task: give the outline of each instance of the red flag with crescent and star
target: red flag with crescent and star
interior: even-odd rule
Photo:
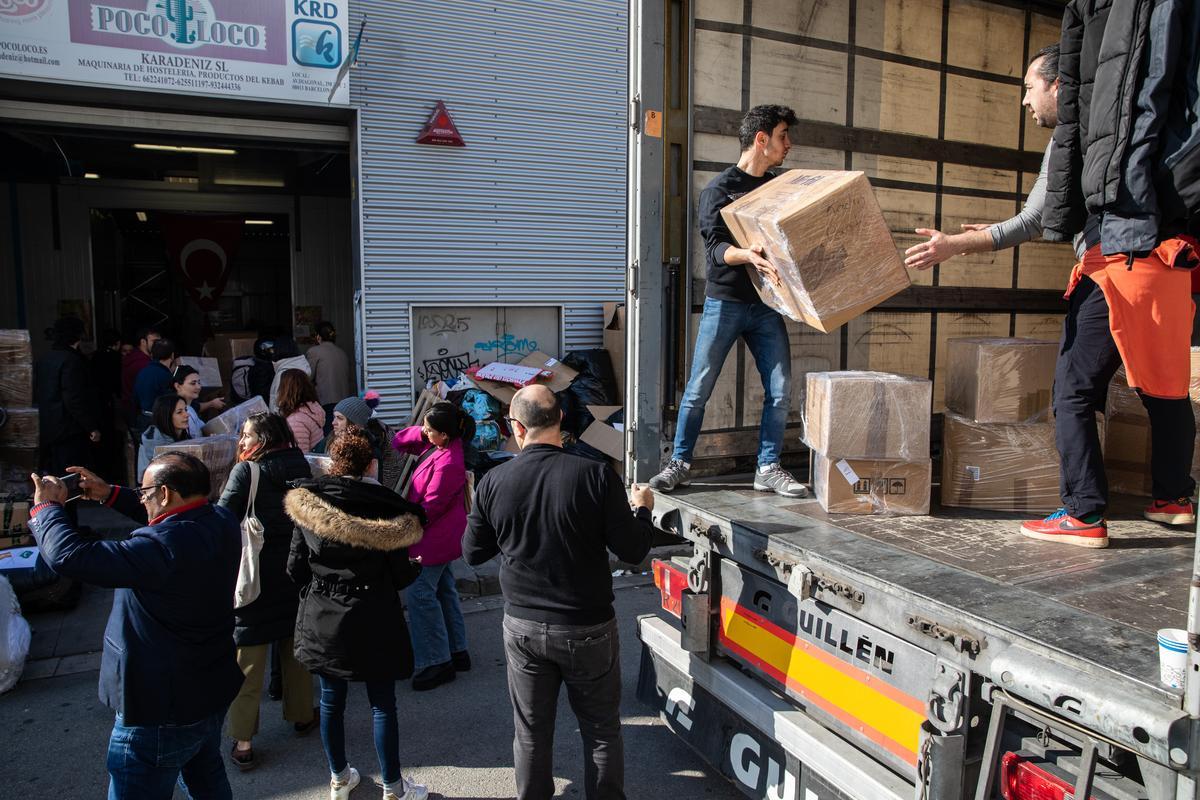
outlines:
[[[159,217],[171,267],[182,279],[185,288],[192,301],[204,312],[217,309],[243,234],[244,221],[241,217],[193,214],[164,214]]]

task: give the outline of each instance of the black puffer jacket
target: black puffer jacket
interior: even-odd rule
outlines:
[[[342,477],[327,476],[297,483],[285,499],[286,511],[296,524],[288,566],[289,575],[302,587],[300,607],[295,622],[295,654],[298,661],[313,673],[349,680],[399,680],[412,675],[413,652],[398,593],[415,579],[419,567],[409,561],[407,548],[421,539],[424,516],[420,506],[379,485]]]
[[[1195,74],[1186,75],[1188,61],[1194,63],[1194,41],[1186,42],[1182,29],[1194,23],[1195,3],[1184,0],[1073,0],[1065,10],[1060,47],[1059,119],[1047,177],[1047,195],[1042,217],[1044,238],[1064,242],[1083,229],[1089,215],[1099,217],[1099,237],[1103,253],[1148,253],[1164,238],[1183,230],[1187,210],[1181,207],[1169,164],[1196,125]],[[1167,120],[1177,117],[1181,135],[1168,136]],[[1189,99],[1186,89],[1189,83],[1194,89]]]
[[[239,646],[261,645],[292,637],[300,590],[287,574],[287,563],[294,526],[284,509],[284,498],[290,488],[288,482],[311,477],[311,470],[303,454],[297,448],[287,448],[264,454],[259,461],[260,477],[254,512],[264,527],[264,544],[260,554],[261,588],[258,599],[235,611],[235,640]],[[231,472],[218,504],[228,509],[240,520],[244,515],[249,499],[251,480],[250,463],[243,462],[236,465]]]
[[[33,374],[34,399],[39,411],[39,427],[41,442],[50,444],[99,429],[95,393],[89,385],[89,372],[87,358],[76,349],[65,345],[56,347],[36,362]]]

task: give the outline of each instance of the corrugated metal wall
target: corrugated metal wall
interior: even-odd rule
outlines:
[[[436,3],[363,0],[350,4],[355,26],[365,12],[368,21],[358,68],[351,75],[351,99],[361,110],[362,283],[364,294],[364,356],[367,386],[385,394],[383,412],[392,419],[406,412],[414,391],[409,327],[410,305],[472,305],[564,304],[565,349],[601,343],[601,303],[623,297],[625,249],[627,10],[623,0],[569,0]],[[444,101],[466,143],[465,148],[418,145],[414,141],[438,100]]]

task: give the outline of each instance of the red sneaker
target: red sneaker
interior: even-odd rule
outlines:
[[[1144,517],[1148,520],[1170,525],[1194,525],[1196,521],[1194,505],[1190,498],[1183,497],[1176,500],[1155,500],[1143,510]]]
[[[1025,522],[1021,527],[1021,534],[1027,537],[1040,540],[1058,542],[1089,548],[1104,548],[1108,546],[1107,523],[1102,519],[1095,523],[1088,523],[1070,516],[1065,509],[1060,509],[1044,519]]]

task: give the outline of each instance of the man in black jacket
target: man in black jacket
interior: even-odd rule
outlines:
[[[98,444],[101,438],[96,399],[89,387],[87,360],[80,350],[85,326],[77,317],[65,317],[56,321],[52,330],[53,350],[37,361],[33,376],[35,401],[38,406],[42,469],[61,476],[68,466],[91,466],[93,462],[93,445]]]
[[[721,208],[776,177],[768,171],[782,164],[790,148],[789,127],[797,121],[794,112],[785,106],[761,105],[750,109],[742,120],[738,136],[743,151],[737,163],[717,175],[700,194],[698,218],[707,258],[706,298],[697,333],[690,377],[680,405],[672,456],[662,471],[650,480],[649,486],[664,493],[689,484],[692,453],[702,426],[705,409],[729,352],[740,338],[745,341],[762,378],[764,392],[757,468],[753,485],[756,490],[775,492],[786,497],[804,497],[808,490],[780,465],[791,394],[791,362],[788,332],[782,316],[762,302],[749,275],[750,268],[779,286],[780,276],[760,245],[740,248],[721,215]]]
[[[632,512],[618,476],[605,464],[565,453],[560,442],[561,409],[555,396],[543,385],[521,389],[512,400],[509,420],[522,451],[517,458],[489,472],[479,484],[462,546],[466,563],[477,566],[501,554],[500,584],[505,600],[504,638],[515,727],[514,758],[519,800],[547,800],[554,795],[552,759],[555,710],[561,683],[566,683],[569,702],[578,719],[585,750],[585,797],[609,800],[623,797],[623,749],[619,710],[621,687],[618,637],[608,551],[628,563],[640,563],[650,549],[653,494],[643,486],[632,489]]]

